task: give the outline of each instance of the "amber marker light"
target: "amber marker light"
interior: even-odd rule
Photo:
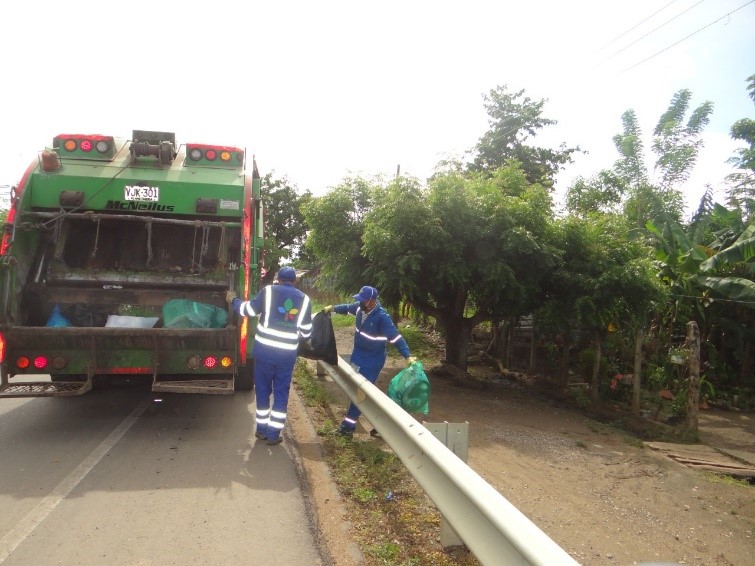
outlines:
[[[220,363],[223,368],[227,368],[231,367],[232,363],[233,363],[231,357],[227,356],[225,356],[221,358]]]
[[[75,150],[76,148],[76,144],[75,140],[69,139],[65,141],[64,145],[64,149],[67,151],[71,152]]]
[[[220,160],[226,162],[230,161],[232,157],[232,156],[231,152],[227,151],[221,151],[220,154]]]

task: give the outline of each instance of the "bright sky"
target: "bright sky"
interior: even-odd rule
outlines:
[[[715,107],[695,173],[686,190],[689,207],[695,208],[708,182],[722,198],[722,178],[732,170],[725,162],[737,147],[728,136],[731,124],[742,117],[755,117],[755,107],[746,92],[746,78],[755,72],[755,0],[636,0],[621,3],[603,0],[453,1],[222,1],[130,1],[0,2],[0,93],[0,186],[17,183],[29,162],[59,133],[97,133],[129,138],[133,129],[175,131],[177,141],[242,146],[255,155],[262,174],[271,171],[318,195],[353,173],[394,175],[399,164],[403,173],[427,179],[438,161],[471,148],[488,127],[481,96],[502,83],[535,99],[547,98],[544,115],[559,122],[534,141],[540,145],[575,144],[589,151],[558,178],[557,195],[578,175],[589,176],[612,165],[617,155],[610,138],[621,130],[620,114],[633,107],[645,133],[649,135],[675,92],[685,87],[693,92],[692,107],[711,99]]]

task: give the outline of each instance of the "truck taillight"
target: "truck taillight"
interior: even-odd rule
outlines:
[[[37,369],[43,369],[47,366],[48,362],[47,358],[43,356],[38,356],[34,358],[34,367]]]
[[[24,356],[19,356],[21,357],[17,358],[16,363],[17,368],[22,369],[27,369],[31,364],[31,362],[28,357]]]
[[[186,154],[188,158],[183,165],[194,165],[219,166],[231,168],[242,168],[244,163],[244,150],[236,147],[226,146],[220,146],[197,144],[187,144],[187,149]]]
[[[207,369],[211,369],[215,367],[217,363],[217,358],[214,356],[206,356],[204,360],[204,364]]]
[[[112,158],[115,152],[115,141],[113,136],[73,134],[60,134],[53,139],[53,148],[61,148],[66,152],[65,157],[80,157],[89,159],[98,158]]]
[[[5,346],[5,340],[4,336],[1,332],[0,335],[0,362],[4,362]]]

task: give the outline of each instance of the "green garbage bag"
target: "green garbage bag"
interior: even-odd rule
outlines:
[[[228,319],[228,315],[226,311],[212,305],[196,302],[184,299],[175,299],[166,303],[163,307],[163,326],[166,328],[222,328],[226,326]]]
[[[410,413],[420,413],[426,415],[429,413],[429,399],[431,387],[427,376],[424,371],[422,363],[417,361],[398,373],[390,382],[388,390],[388,396],[395,402],[405,410]]]

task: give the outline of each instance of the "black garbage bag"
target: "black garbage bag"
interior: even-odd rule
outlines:
[[[310,339],[306,340],[301,340],[298,347],[298,355],[310,359],[322,360],[335,365],[338,361],[338,357],[335,336],[331,318],[331,314],[321,311],[312,318],[312,323],[313,327]]]

